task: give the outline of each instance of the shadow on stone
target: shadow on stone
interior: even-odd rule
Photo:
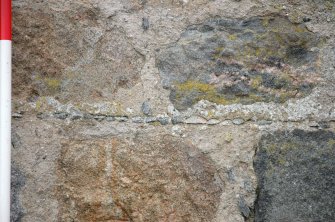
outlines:
[[[11,222],[20,222],[24,214],[24,211],[21,205],[19,197],[19,193],[21,189],[25,184],[25,178],[23,174],[17,167],[12,165],[11,172],[11,218]]]

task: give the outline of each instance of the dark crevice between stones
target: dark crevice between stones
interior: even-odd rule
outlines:
[[[24,210],[22,206],[20,201],[19,194],[22,188],[25,184],[25,179],[26,181],[24,174],[13,164],[12,163],[11,172],[11,210],[10,221],[13,222],[20,222],[24,215]]]
[[[238,200],[238,207],[240,211],[242,216],[243,216],[245,222],[253,222],[254,220],[254,207],[252,206],[248,206],[248,205],[245,200],[244,197],[240,196],[240,198]]]
[[[259,209],[258,203],[260,191],[260,182],[261,184],[260,178],[257,177],[257,184],[255,192],[256,190],[256,196],[253,207],[253,215],[254,217],[252,221],[250,222],[255,222],[255,219],[256,209]],[[256,156],[259,151],[260,144],[260,140],[255,146],[254,149],[255,151],[253,157],[253,163],[255,169],[255,162]]]

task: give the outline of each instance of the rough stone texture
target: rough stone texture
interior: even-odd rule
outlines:
[[[59,190],[60,221],[106,221],[110,220],[129,221],[211,221],[215,216],[222,189],[212,161],[192,145],[183,142],[171,136],[163,135],[158,138],[151,138],[143,135],[139,136],[130,141],[119,140],[118,138],[99,141],[72,141],[63,145],[59,162],[59,174],[62,185]]]
[[[256,179],[253,173],[253,151],[259,134],[255,131],[248,133],[252,126],[239,127],[234,125],[226,126],[224,130],[218,126],[204,127],[203,125],[179,126],[180,135],[175,134],[176,130],[174,125],[159,126],[147,124],[85,120],[67,124],[62,120],[38,119],[26,116],[16,122],[14,128],[21,143],[13,151],[13,157],[18,168],[25,171],[25,185],[18,191],[24,214],[21,221],[106,221],[110,220],[157,221],[222,221],[224,217],[229,221],[244,221],[238,206],[239,195],[244,197],[246,206],[252,207],[255,197]],[[234,178],[230,179],[229,172],[234,172]],[[31,140],[30,133],[33,133],[35,138]]]
[[[22,218],[24,214],[24,210],[22,207],[19,195],[22,187],[25,185],[25,178],[23,174],[13,165],[11,171],[11,218],[10,220],[14,222],[21,221]]]
[[[100,10],[89,3],[78,1],[69,2],[61,7],[56,2],[31,4],[18,0],[14,9],[14,47],[14,72],[18,74],[14,75],[14,84],[20,86],[14,88],[14,95],[24,96],[32,100],[37,96],[55,95],[64,100],[79,101],[83,100],[91,101],[101,97],[111,99],[118,88],[125,88],[133,86],[139,78],[140,68],[143,64],[144,59],[142,55],[134,49],[128,41],[122,27],[118,27],[105,20],[101,20]],[[66,5],[70,6],[67,10]]]
[[[262,17],[254,17],[243,20],[221,19],[212,19],[202,24],[188,27],[179,40],[161,51],[156,62],[162,78],[163,86],[171,89],[170,99],[178,109],[184,109],[203,99],[220,104],[242,103],[247,104],[263,101],[283,102],[292,97],[301,97],[309,94],[314,86],[318,83],[319,71],[317,54],[323,40],[308,30],[304,24],[293,24],[286,18],[279,15],[271,15]]]
[[[258,196],[255,207],[256,211],[255,220],[260,222],[267,221],[275,222],[284,221],[332,221],[335,217],[334,205],[335,203],[335,194],[334,190],[335,184],[335,133],[321,130],[316,132],[308,132],[300,130],[294,130],[293,132],[279,131],[269,135],[264,135],[260,141],[255,161],[255,171],[258,177]]]
[[[25,222],[60,221],[196,221],[231,222],[254,221],[254,213],[263,210],[255,205],[258,183],[253,164],[257,146],[266,140],[268,134],[279,135],[299,129],[307,135],[323,130],[335,132],[335,61],[334,38],[335,34],[334,1],[326,0],[121,0],[57,0],[39,1],[17,0],[13,2],[14,29],[13,86],[13,188],[12,219]],[[265,189],[275,189],[275,180],[268,182],[273,186]]]

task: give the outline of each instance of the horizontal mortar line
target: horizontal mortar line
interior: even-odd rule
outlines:
[[[258,119],[257,121],[250,119],[245,120],[242,118],[237,117],[233,119],[229,118],[214,118],[206,120],[206,118],[198,115],[186,116],[176,116],[176,118],[184,118],[175,122],[174,123],[173,117],[169,116],[156,117],[152,116],[123,116],[111,115],[97,114],[83,113],[83,116],[75,118],[69,113],[63,112],[55,113],[41,113],[33,115],[39,119],[47,120],[51,120],[72,121],[83,121],[88,120],[100,122],[116,122],[123,123],[146,124],[152,125],[159,124],[162,126],[167,125],[205,125],[209,126],[224,125],[242,125],[248,123],[254,123],[260,126],[265,125],[271,125],[277,123],[297,123],[301,124],[315,122],[335,122],[335,119],[313,119],[291,120],[280,120],[262,119]],[[193,117],[198,117],[202,119],[207,122],[187,122],[188,119]],[[11,116],[14,120],[23,118],[27,115],[25,115],[15,113]],[[237,124],[232,122],[237,119],[243,119],[243,123]],[[214,123],[210,123],[210,120],[215,120],[218,121]],[[311,125],[311,127],[319,128],[317,125]],[[226,121],[230,121],[230,123],[221,124]],[[262,121],[265,121],[266,123],[261,124]],[[165,120],[163,124],[162,122]],[[164,120],[161,119],[164,118]]]

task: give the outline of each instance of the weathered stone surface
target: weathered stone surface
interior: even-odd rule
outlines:
[[[59,193],[60,212],[58,220],[65,221],[211,221],[215,216],[222,190],[217,180],[215,167],[210,159],[200,152],[191,144],[185,143],[173,137],[167,135],[163,135],[158,138],[153,138],[140,136],[132,141],[127,141],[116,139],[92,141],[88,140],[72,141],[64,144],[62,150],[59,161],[58,172],[60,182]]]
[[[254,153],[254,145],[258,137],[257,132],[247,123],[242,126],[212,126],[192,124],[169,125],[122,122],[97,121],[90,119],[72,121],[56,119],[38,119],[34,116],[24,115],[21,119],[15,120],[12,127],[15,132],[15,148],[12,152],[15,165],[23,174],[26,182],[17,192],[21,206],[22,222],[64,221],[60,218],[76,218],[75,221],[86,217],[109,218],[116,215],[125,215],[123,208],[128,212],[137,212],[146,217],[162,215],[175,208],[176,221],[183,221],[182,214],[189,212],[190,220],[201,221],[211,221],[244,222],[238,207],[239,196],[244,196],[246,206],[251,207],[255,198],[256,180],[253,172],[252,161]],[[228,169],[234,169],[234,182],[228,179]],[[226,142],[225,135],[230,135],[230,143]],[[134,221],[142,221],[134,213]],[[156,206],[160,206],[164,211],[157,210]],[[78,204],[68,206],[71,202]],[[114,203],[121,203],[120,207]]]
[[[335,184],[335,133],[321,130],[320,131],[310,132],[299,130],[295,130],[292,132],[282,131],[278,131],[272,134],[265,135],[261,138],[255,160],[255,169],[259,184],[258,191],[258,196],[255,207],[256,213],[255,221],[259,222],[304,221],[332,221],[335,217],[334,204],[335,206],[335,194],[334,190]]]
[[[262,17],[253,17],[245,20],[229,19],[212,19],[202,24],[189,26],[178,41],[161,50],[158,54],[157,63],[164,87],[171,89],[170,99],[178,109],[184,109],[203,99],[220,104],[242,103],[247,104],[264,101],[283,102],[292,97],[302,97],[308,95],[319,80],[318,56],[317,47],[321,46],[323,39],[308,30],[304,24],[293,24],[285,17],[278,15],[270,15]]]
[[[150,101],[146,100],[148,101],[143,102],[142,107],[141,105],[141,109],[143,113],[143,114],[147,115],[151,115],[152,114],[152,110],[150,105]]]
[[[13,165],[12,164],[11,175],[11,222],[20,222],[24,214],[24,210],[21,203],[20,196],[19,198],[20,191],[25,184],[25,177],[19,169]]]
[[[62,2],[42,3],[33,5],[29,4],[22,6],[22,1],[14,3],[14,32],[13,36],[14,46],[14,86],[14,95],[33,100],[39,96],[57,96],[65,101],[92,101],[106,98],[111,99],[119,88],[128,88],[134,85],[139,78],[139,73],[144,61],[143,56],[135,50],[125,37],[122,27],[108,25],[100,10],[80,1],[71,1],[67,9]]]
[[[334,41],[335,31],[335,8],[332,0],[245,0],[241,1],[225,0],[56,0],[40,1],[14,0],[13,5],[14,18],[13,111],[12,145],[13,175],[12,219],[24,222],[64,221],[117,221],[121,219],[137,221],[190,221],[235,222],[253,221],[257,182],[253,162],[257,142],[263,134],[296,129],[309,130],[325,129],[335,132],[335,59]],[[150,101],[149,109],[142,109],[143,101]]]
[[[242,214],[245,218],[249,218],[251,212],[249,207],[246,203],[243,197],[240,197],[239,202],[238,200],[238,205],[240,210]]]

